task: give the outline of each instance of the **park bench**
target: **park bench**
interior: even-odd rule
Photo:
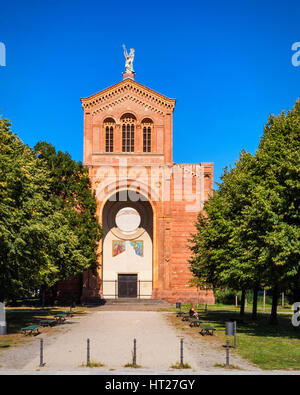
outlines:
[[[40,324],[42,327],[47,326],[54,326],[57,322],[57,320],[55,319],[42,319],[40,322]]]
[[[65,314],[57,314],[53,317],[55,318],[57,323],[60,324],[61,324],[66,320],[67,314],[63,313]]]
[[[207,335],[213,335],[215,330],[216,330],[216,329],[208,325],[200,325],[200,330],[201,328],[200,334],[204,336]]]
[[[183,314],[182,317],[182,321],[187,321],[191,318],[189,314]]]
[[[200,326],[201,322],[199,319],[191,318],[190,319],[190,325],[189,323],[190,327],[195,327]]]
[[[200,308],[196,311],[199,313],[207,312],[208,308],[207,305],[205,308],[205,306],[202,308]]]
[[[41,332],[39,332],[40,325],[33,325],[29,326],[26,327],[22,328],[21,327],[21,331],[25,334],[23,335],[26,336],[31,335],[29,336],[37,335]]]

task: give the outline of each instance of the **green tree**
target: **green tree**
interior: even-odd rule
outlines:
[[[251,204],[251,191],[255,182],[255,171],[256,161],[254,157],[243,150],[235,167],[229,170],[225,169],[219,186],[219,190],[215,191],[214,195],[204,207],[205,212],[199,214],[197,226],[197,232],[192,241],[192,249],[193,253],[191,261],[192,271],[198,276],[211,283],[215,287],[229,287],[237,291],[242,289],[241,316],[244,312],[245,296],[246,289],[258,287],[259,279],[257,273],[255,256],[253,248],[249,251],[248,240],[244,231],[242,221],[244,208]]]
[[[86,258],[87,262],[86,269],[95,269],[97,265],[97,247],[102,234],[102,230],[96,217],[97,204],[95,194],[91,189],[91,183],[88,168],[84,167],[81,162],[74,161],[69,154],[58,151],[50,144],[46,142],[38,142],[34,148],[40,160],[46,163],[51,175],[49,198],[55,207],[55,210],[59,212],[63,215],[78,238],[80,254]]]
[[[22,143],[18,137],[10,131],[9,121],[1,119],[0,124],[0,245],[0,300],[10,297],[26,295],[30,289],[34,289],[41,284],[43,276],[56,272],[55,266],[47,257],[47,246],[45,242],[49,236],[48,231],[49,225],[45,224],[45,220],[52,211],[52,205],[45,198],[49,188],[48,180],[49,174],[48,170],[38,161],[30,148]]]
[[[197,225],[197,233],[193,238],[191,266],[195,275],[213,284],[234,288],[239,287],[243,290],[254,288],[253,319],[256,315],[257,291],[262,286],[271,289],[273,296],[271,323],[277,322],[277,302],[279,291],[293,286],[296,299],[300,297],[300,235],[299,218],[300,180],[299,176],[300,150],[300,105],[298,101],[292,110],[286,114],[282,112],[278,117],[270,116],[255,157],[243,151],[233,170],[225,170],[219,189],[205,206],[206,215],[200,214]]]
[[[57,281],[65,279],[82,272],[95,266],[97,255],[97,243],[102,232],[95,216],[96,204],[94,196],[91,191],[87,171],[79,164],[73,165],[73,170],[66,174],[66,170],[58,165],[72,167],[72,160],[68,155],[68,161],[59,162],[55,170],[62,175],[60,190],[69,184],[73,185],[66,188],[67,193],[60,192],[57,185],[59,178],[54,173],[48,162],[37,156],[35,151],[23,144],[21,140],[10,131],[10,123],[6,120],[0,119],[0,300],[26,296],[36,289],[43,289],[53,286]]]
[[[294,284],[294,288],[296,301],[300,301],[299,283],[300,263],[300,165],[300,104],[298,100],[293,109],[287,112],[283,112],[277,116],[270,116],[256,154],[258,165],[257,173],[261,181],[260,189],[257,194],[256,203],[253,207],[252,217],[255,216],[264,229],[264,234],[261,236],[265,247],[261,252],[260,257],[264,261],[266,269],[266,281],[272,289],[273,299],[271,322],[277,322],[277,303],[279,292]]]

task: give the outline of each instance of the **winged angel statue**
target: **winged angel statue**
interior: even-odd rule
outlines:
[[[125,60],[125,72],[128,73],[134,73],[133,67],[134,53],[135,51],[133,47],[132,49],[131,47],[130,52],[128,55],[126,48],[124,44],[123,45]]]

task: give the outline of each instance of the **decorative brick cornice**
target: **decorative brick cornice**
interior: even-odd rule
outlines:
[[[82,106],[85,111],[89,110],[96,113],[104,111],[126,100],[131,100],[136,102],[153,111],[160,113],[164,113],[167,111],[173,111],[175,106],[176,100],[174,99],[170,99],[146,87],[131,79],[126,79],[114,85],[87,98],[82,98],[81,100]]]
[[[165,112],[163,108],[156,106],[146,102],[146,100],[140,99],[137,96],[130,94],[119,97],[115,100],[108,103],[103,103],[102,105],[98,106],[95,105],[95,109],[91,107],[92,113],[93,116],[102,112],[106,112],[107,110],[112,109],[119,104],[129,101],[135,102],[136,103],[140,105],[145,109],[148,109],[149,111],[163,115]]]

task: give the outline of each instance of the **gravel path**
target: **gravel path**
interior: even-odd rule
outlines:
[[[84,316],[71,318],[63,325],[59,331],[44,333],[34,338],[31,342],[13,349],[5,351],[0,354],[0,360],[1,370],[10,369],[17,369],[25,373],[39,369],[39,351],[40,339],[44,338],[44,360],[46,364],[41,370],[46,371],[81,371],[86,361],[86,350],[87,338],[90,338],[91,352],[91,360],[106,365],[98,370],[112,371],[126,370],[123,365],[132,362],[133,339],[136,338],[137,346],[137,364],[141,366],[141,369],[126,368],[137,373],[148,371],[163,371],[177,374],[178,370],[171,370],[171,366],[180,360],[180,338],[184,337],[184,361],[193,368],[185,371],[187,375],[198,371],[221,372],[222,368],[215,369],[214,364],[225,364],[225,349],[212,338],[203,338],[199,335],[195,338],[183,333],[170,324],[168,317],[170,313],[151,311],[106,311],[96,310]],[[253,366],[235,354],[231,358],[230,363],[244,370],[251,371],[259,371],[259,369]]]

